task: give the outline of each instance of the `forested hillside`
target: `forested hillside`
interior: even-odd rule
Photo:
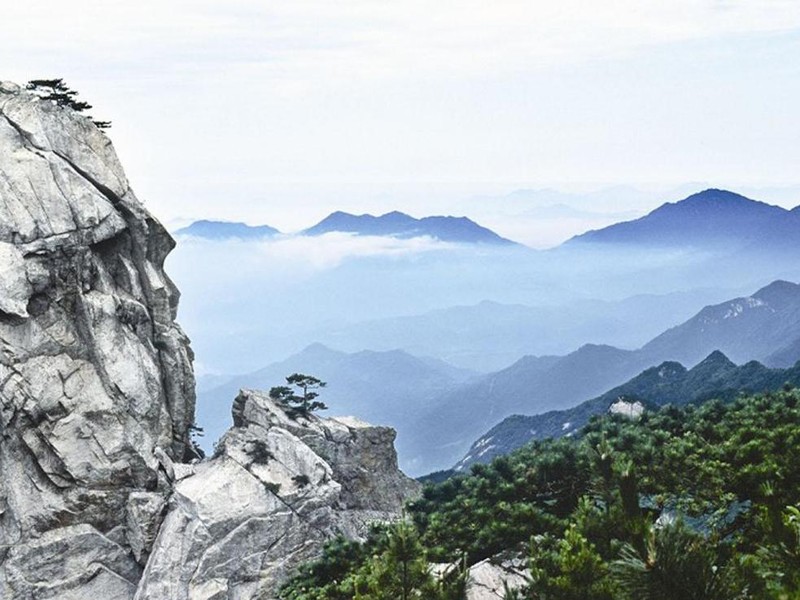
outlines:
[[[474,465],[471,472],[425,488],[423,497],[409,506],[407,521],[376,531],[366,544],[335,542],[329,545],[322,560],[306,567],[281,592],[284,600],[439,598],[461,598],[465,567],[502,552],[522,554],[529,566],[526,586],[506,593],[508,599],[564,600],[649,599],[676,600],[797,599],[800,583],[800,392],[790,390],[738,399],[730,403],[713,400],[700,405],[669,406],[633,419],[619,415],[596,416],[577,438],[538,441],[488,465]],[[431,574],[428,563],[451,563],[450,577],[442,583]]]
[[[532,440],[569,436],[583,428],[592,416],[615,410],[636,409],[635,404],[656,408],[669,404],[679,405],[700,402],[713,398],[729,400],[739,395],[778,390],[787,383],[800,387],[800,363],[788,369],[771,369],[753,360],[738,367],[718,350],[689,370],[679,363],[670,361],[648,369],[632,379],[595,398],[571,408],[531,416],[515,415],[502,421],[477,440],[464,458],[455,467],[459,472],[476,462],[487,463],[499,455],[507,454]]]

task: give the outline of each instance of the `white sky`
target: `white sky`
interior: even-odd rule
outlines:
[[[762,198],[792,206],[800,201],[785,190],[800,183],[800,5],[796,0],[547,1],[287,0],[275,3],[251,0],[6,1],[2,8],[3,34],[0,38],[0,78],[23,82],[34,77],[62,77],[95,107],[94,116],[114,121],[110,134],[139,196],[166,222],[205,217],[237,219],[291,229],[310,224],[335,209],[379,211],[400,208],[417,215],[446,210],[456,212],[460,198],[504,195],[520,187],[588,188],[627,183],[653,190],[652,204],[675,185],[694,180],[728,188],[776,188],[777,195]],[[621,201],[596,207],[600,211],[642,210]]]

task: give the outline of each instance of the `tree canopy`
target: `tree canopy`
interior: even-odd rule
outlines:
[[[415,532],[391,526],[383,542],[372,539],[363,544],[348,542],[347,562],[338,553],[324,553],[320,561],[299,572],[280,594],[286,600],[336,600],[357,597],[352,587],[349,595],[336,595],[334,582],[357,581],[359,574],[380,579],[400,570],[396,559],[385,555],[391,535],[417,541],[407,545],[415,573],[420,573],[420,561],[455,564],[465,555],[469,565],[504,551],[525,552],[529,561],[528,586],[506,597],[527,600],[787,600],[800,599],[800,416],[800,391],[787,391],[679,407],[669,406],[634,419],[612,414],[594,418],[578,437],[535,442],[488,465],[474,465],[470,472],[424,488],[423,495],[406,508]],[[412,579],[415,592],[424,596],[432,583],[425,578]],[[372,598],[366,586],[363,597]]]
[[[284,406],[289,414],[294,416],[307,415],[315,411],[329,408],[322,402],[315,399],[320,395],[318,391],[326,386],[326,382],[312,376],[299,373],[295,373],[286,377],[287,386],[278,386],[271,388],[269,394],[271,398]]]
[[[78,92],[69,88],[61,77],[54,79],[35,79],[28,82],[25,88],[35,93],[44,100],[53,101],[56,105],[69,108],[77,112],[83,112],[91,109],[92,105],[82,100],[77,100]],[[112,122],[97,120],[89,117],[96,126],[101,129],[105,129],[110,128]]]

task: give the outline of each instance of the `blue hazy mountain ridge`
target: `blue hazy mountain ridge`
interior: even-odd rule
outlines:
[[[209,220],[198,220],[183,228],[174,231],[175,236],[189,236],[211,240],[228,240],[232,239],[255,240],[270,238],[281,233],[278,229],[265,225],[253,226],[238,222],[217,221]]]
[[[359,235],[380,236],[388,236],[402,238],[410,238],[428,236],[444,242],[450,242],[476,244],[515,245],[517,243],[509,240],[465,217],[441,216],[431,216],[418,219],[398,211],[394,211],[378,216],[367,214],[357,215],[339,211],[331,214],[317,224],[303,231],[302,235],[315,236],[333,232],[351,233]]]
[[[301,243],[254,248],[245,244],[198,240],[179,244],[170,258],[170,273],[183,291],[182,321],[192,337],[199,362],[207,372],[229,373],[254,370],[319,341],[344,350],[404,348],[414,354],[430,354],[474,369],[484,349],[494,354],[481,367],[484,371],[500,369],[524,354],[564,354],[586,342],[637,347],[649,338],[637,339],[637,331],[649,330],[650,337],[690,316],[704,306],[777,279],[799,280],[800,270],[796,249],[761,251],[770,245],[752,242],[753,247],[711,252],[677,246],[667,248],[620,244],[568,244],[550,251],[536,251],[525,246],[481,244],[407,244],[384,253],[385,244],[351,243],[340,236],[296,237]],[[642,294],[661,296],[700,288],[732,291],[730,296],[702,297],[689,314],[671,317],[668,305],[654,311],[653,321],[623,318],[616,326],[619,336],[592,330],[588,316],[564,321],[564,345],[555,348],[561,336],[546,327],[540,333],[531,327],[528,347],[518,344],[490,347],[490,337],[485,348],[473,336],[468,345],[449,349],[444,330],[442,342],[409,344],[357,345],[359,323],[477,304],[485,300],[508,305],[571,307],[581,300],[615,301]],[[322,332],[354,333],[354,341],[318,335]],[[610,332],[615,326],[610,319],[597,327]],[[586,315],[595,313],[586,303]],[[463,329],[479,327],[467,322]],[[364,339],[372,335],[365,328]]]
[[[205,430],[203,442],[208,452],[211,444],[231,425],[230,404],[241,388],[269,389],[274,386],[285,385],[285,377],[295,372],[311,374],[328,383],[319,398],[329,406],[325,416],[356,416],[367,421],[395,427],[399,433],[397,443],[401,456],[412,452],[404,443],[410,420],[425,408],[431,399],[472,379],[477,375],[470,371],[456,368],[436,359],[415,356],[399,351],[344,353],[319,344],[313,344],[297,354],[253,372],[233,377],[221,385],[208,389],[198,389],[197,408],[198,421]]]
[[[746,298],[739,298],[704,309],[687,322],[668,331],[637,350],[624,350],[608,346],[588,344],[563,357],[525,357],[509,367],[444,394],[430,404],[431,409],[422,415],[413,430],[416,455],[408,459],[410,463],[431,466],[431,470],[449,467],[461,458],[473,440],[499,421],[513,414],[536,414],[574,406],[628,380],[648,367],[667,361],[693,364],[717,350],[735,358],[737,363],[757,360],[768,363],[777,351],[786,349],[787,343],[800,338],[800,285],[778,280]],[[793,365],[800,357],[786,352],[782,364],[767,364],[776,367]]]
[[[666,203],[639,219],[623,222],[576,236],[567,241],[564,245],[589,244],[617,244],[646,246],[672,246],[684,248],[698,247],[728,249],[756,247],[762,251],[774,248],[800,247],[800,212],[796,208],[791,210],[757,201],[729,191],[717,189],[709,189],[689,196],[681,201]]]
[[[731,291],[712,288],[701,288],[661,295],[642,294],[617,301],[587,299],[547,306],[531,306],[501,303],[487,300],[471,305],[455,306],[419,314],[365,321],[319,331],[315,336],[319,342],[350,352],[366,348],[377,350],[402,349],[412,354],[436,356],[454,365],[487,373],[505,368],[526,354],[564,354],[590,340],[603,344],[627,348],[639,347],[671,326],[689,319],[703,306],[732,297]]]
[[[708,353],[709,348],[720,349],[730,358],[737,363],[757,358],[772,367],[787,367],[793,365],[800,355],[787,353],[781,359],[781,352],[800,338],[800,285],[785,281],[775,281],[748,297],[737,298],[720,304],[706,307],[690,320],[663,333],[642,347],[641,352],[647,356],[659,357],[666,356],[687,364],[694,364]]]
[[[629,403],[638,401],[648,410],[669,404],[678,405],[700,402],[711,399],[729,400],[741,393],[758,393],[777,390],[786,384],[800,386],[800,361],[789,368],[769,368],[754,360],[738,366],[718,350],[690,369],[686,369],[681,363],[670,361],[648,369],[625,383],[591,400],[586,401],[570,409],[553,411],[533,416],[513,415],[503,420],[473,443],[465,457],[455,465],[455,470],[464,470],[474,463],[485,463],[500,455],[508,453],[535,439],[556,438],[575,434],[595,415],[606,413],[620,398]]]

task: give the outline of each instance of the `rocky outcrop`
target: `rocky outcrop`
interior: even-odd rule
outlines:
[[[96,589],[108,590],[109,598],[128,598],[137,583],[152,535],[153,519],[147,520],[143,506],[157,507],[170,491],[153,452],[157,447],[174,460],[187,458],[194,407],[194,385],[188,341],[174,320],[179,295],[161,267],[173,243],[168,233],[145,210],[132,192],[110,142],[88,119],[23,92],[11,83],[0,85],[0,411],[0,598],[86,598]]]
[[[216,457],[195,466],[193,472],[177,483],[168,513],[144,573],[136,600],[199,600],[273,598],[279,582],[303,562],[317,555],[323,542],[340,533],[355,539],[365,534],[369,523],[396,518],[406,500],[418,491],[418,484],[404,476],[397,468],[393,429],[372,426],[350,419],[321,419],[313,415],[292,418],[264,393],[243,390],[234,403],[234,427],[218,443]]]
[[[89,119],[27,93],[14,84],[0,83],[0,597],[18,600],[247,599],[272,597],[276,584],[300,562],[318,553],[324,540],[337,533],[360,536],[369,522],[396,516],[405,498],[416,492],[417,486],[397,470],[393,431],[345,419],[290,418],[264,395],[244,392],[234,405],[235,426],[220,443],[217,457],[187,465],[193,456],[190,434],[194,416],[194,383],[189,342],[175,321],[178,294],[162,267],[175,242],[134,196],[108,138]]]
[[[498,556],[481,561],[470,567],[467,579],[466,600],[502,600],[508,597],[507,591],[515,591],[523,589],[529,582],[527,574],[527,559],[520,557],[509,557]]]

